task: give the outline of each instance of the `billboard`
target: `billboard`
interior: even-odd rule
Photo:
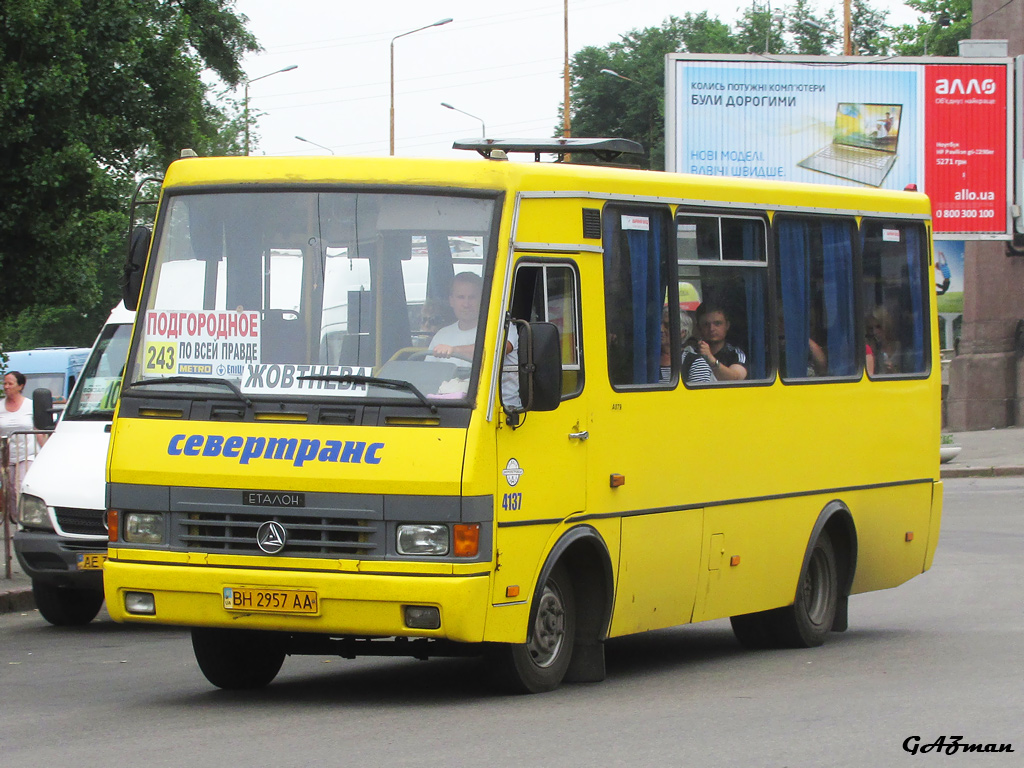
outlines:
[[[861,57],[772,57],[669,54],[666,63],[666,170],[710,175],[769,179],[901,190],[912,184],[931,197],[936,238],[1005,239],[1010,235],[1011,165],[1011,60],[950,58],[866,60]]]

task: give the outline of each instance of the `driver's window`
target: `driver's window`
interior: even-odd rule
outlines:
[[[510,311],[512,318],[532,322],[550,322],[558,328],[561,342],[562,368],[562,400],[574,397],[582,391],[584,380],[582,349],[578,275],[573,265],[568,263],[548,263],[542,264],[520,263],[517,267],[513,287]]]

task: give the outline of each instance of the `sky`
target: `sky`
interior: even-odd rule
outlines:
[[[406,35],[394,41],[395,155],[410,157],[451,157],[466,154],[451,147],[454,140],[479,138],[485,130],[488,138],[551,138],[563,96],[565,0],[521,0],[514,4],[472,0],[236,0],[235,10],[249,18],[249,27],[265,50],[242,60],[249,84],[249,108],[258,118],[253,154],[381,156],[389,154],[390,72],[389,52],[392,38],[449,17],[452,22]],[[716,3],[706,0],[569,0],[569,56],[586,46],[605,46],[631,30],[660,25],[668,16],[705,11],[731,25],[741,13],[738,0]],[[873,0],[876,8],[890,10],[889,24],[914,22],[916,14],[899,0]],[[440,106],[444,101],[462,112]]]

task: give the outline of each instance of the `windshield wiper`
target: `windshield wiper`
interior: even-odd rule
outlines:
[[[172,376],[165,378],[157,378],[140,380],[129,385],[131,388],[161,384],[206,384],[223,386],[229,389],[243,402],[250,408],[254,407],[253,402],[240,389],[235,383],[227,379],[211,377]]]
[[[437,407],[428,401],[424,394],[414,385],[410,382],[402,380],[388,379],[362,375],[348,374],[318,374],[316,375],[306,375],[295,377],[299,380],[318,381],[329,381],[343,383],[354,383],[381,386],[387,388],[409,391],[417,397],[423,405],[429,408],[432,413],[437,413]]]

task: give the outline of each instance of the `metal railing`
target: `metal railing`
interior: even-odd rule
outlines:
[[[13,561],[12,538],[16,527],[19,492],[26,473],[39,449],[37,442],[39,436],[48,436],[50,431],[16,431],[7,436],[0,437],[0,517],[3,529],[3,550],[4,578],[11,579],[13,575]],[[25,461],[14,462],[11,461],[11,454],[28,457]]]

